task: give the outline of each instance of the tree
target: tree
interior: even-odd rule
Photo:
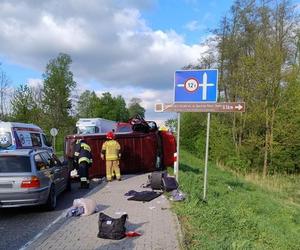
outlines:
[[[278,1],[266,0],[261,1],[249,0],[234,1],[230,15],[223,18],[219,28],[215,34],[217,38],[217,57],[219,73],[219,101],[246,101],[246,112],[242,114],[238,113],[226,114],[214,114],[211,123],[211,155],[214,159],[238,169],[261,172],[265,176],[276,171],[296,171],[299,162],[296,158],[299,148],[295,140],[300,125],[298,117],[299,109],[299,83],[299,28],[297,24],[298,16],[293,12],[289,1],[285,0]],[[186,145],[192,151],[196,149],[196,145],[203,144],[203,135],[198,136],[192,132],[196,129],[195,121],[200,117],[192,114],[184,114],[182,118],[182,137],[191,138],[187,140],[183,139],[182,145]],[[198,68],[203,65],[210,67],[212,60],[203,60],[197,65],[189,65],[188,68]],[[201,125],[201,118],[197,124]]]
[[[143,119],[145,116],[145,109],[139,104],[142,102],[140,98],[132,98],[130,101],[128,111],[129,109],[129,115],[130,117],[134,117],[138,115],[140,115]]]
[[[100,100],[97,96],[94,91],[85,90],[81,95],[80,95],[78,103],[78,116],[81,118],[97,118],[99,115]]]
[[[31,123],[38,123],[40,122],[39,118],[42,112],[42,111],[38,106],[34,99],[34,93],[33,91],[28,85],[24,84],[25,85],[20,85],[14,92],[11,102],[12,112],[12,119],[18,122]]]
[[[76,83],[73,79],[73,74],[70,70],[70,64],[73,62],[70,56],[66,54],[60,53],[57,58],[53,59],[47,64],[45,73],[43,75],[44,80],[43,93],[43,101],[44,111],[47,115],[47,127],[49,128],[54,127],[62,129],[65,129],[71,126],[72,121],[69,112],[72,108],[71,91],[76,87]]]
[[[8,96],[8,92],[9,86],[10,81],[5,72],[0,68],[0,120],[4,120],[7,111],[6,102],[7,101],[6,98]],[[0,65],[1,67],[1,62]]]

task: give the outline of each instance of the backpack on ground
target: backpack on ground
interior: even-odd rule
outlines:
[[[100,238],[118,240],[123,238],[126,236],[125,233],[126,230],[125,225],[126,220],[128,217],[127,213],[123,215],[119,218],[113,218],[103,213],[100,213],[99,216],[98,227],[99,225],[99,231],[97,236]]]
[[[166,171],[162,171],[164,172],[154,172],[151,174],[150,181],[150,185],[153,190],[162,190],[168,192],[174,190],[178,188],[178,184],[175,178],[168,175]]]
[[[163,190],[167,192],[169,192],[177,189],[178,188],[178,184],[175,178],[173,177],[167,176],[163,176],[162,180],[163,186]]]

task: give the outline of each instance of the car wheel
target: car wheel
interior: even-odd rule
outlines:
[[[52,185],[50,189],[49,195],[47,200],[46,205],[47,210],[54,210],[56,206],[57,199],[56,198],[56,194],[55,187]]]

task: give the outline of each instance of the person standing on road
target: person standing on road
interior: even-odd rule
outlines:
[[[119,160],[121,156],[121,148],[119,143],[115,140],[114,139],[115,137],[113,132],[108,132],[106,135],[107,141],[104,142],[102,146],[101,155],[101,159],[106,161],[106,175],[107,181],[111,181],[113,176],[114,175],[115,175],[117,180],[121,181],[121,177],[119,165]]]
[[[83,188],[89,188],[89,175],[88,170],[92,163],[92,157],[91,150],[90,146],[85,142],[87,141],[83,140],[84,139],[80,140],[80,148],[78,145],[77,150],[74,154],[77,157],[78,161],[78,170],[80,178],[80,187]]]

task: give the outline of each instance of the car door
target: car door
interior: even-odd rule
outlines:
[[[41,183],[41,187],[50,187],[53,180],[53,174],[51,174],[51,171],[48,164],[41,155],[42,154],[38,153],[34,155],[34,162],[36,169],[36,173]]]
[[[61,176],[60,176],[62,180],[61,179],[62,183],[61,183],[64,191],[65,187],[66,189],[69,179],[70,173],[68,164],[64,162],[63,164],[55,154],[51,154],[51,156],[52,158],[56,165],[57,164],[60,168]]]
[[[55,185],[56,190],[57,194],[59,194],[63,188],[63,179],[61,169],[59,165],[54,162],[53,158],[51,157],[49,153],[45,151],[41,153],[42,158],[46,161],[48,166],[49,166],[50,173],[52,177],[52,180]]]

